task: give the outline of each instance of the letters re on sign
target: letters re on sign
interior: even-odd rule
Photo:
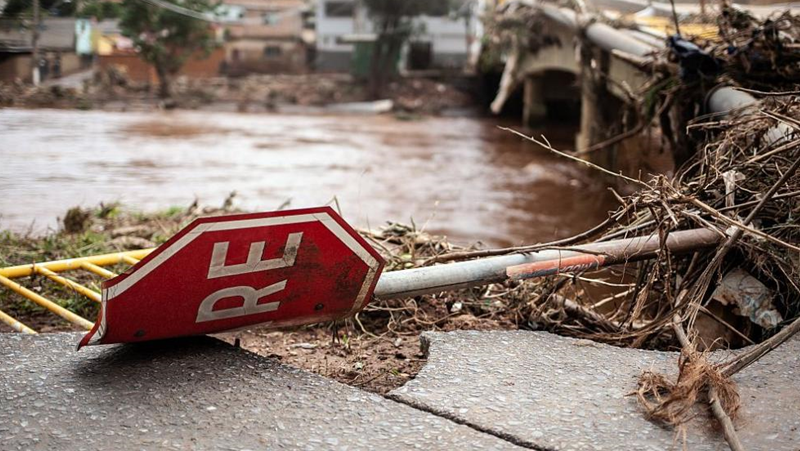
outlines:
[[[247,214],[197,219],[124,274],[109,280],[103,285],[101,312],[93,330],[82,339],[80,345],[131,342],[219,332],[260,324],[267,324],[274,327],[307,324],[346,317],[360,311],[369,301],[384,264],[379,254],[329,207],[267,213]]]

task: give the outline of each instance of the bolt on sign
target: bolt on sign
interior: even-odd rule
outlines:
[[[384,265],[380,255],[338,215],[329,207],[197,219],[125,273],[103,283],[101,312],[95,325],[78,346],[142,341],[219,332],[262,324],[277,327],[307,324],[343,318],[358,313],[369,301]]]

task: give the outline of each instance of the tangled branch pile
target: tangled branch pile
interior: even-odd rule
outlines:
[[[797,282],[800,271],[800,231],[798,227],[800,175],[795,172],[800,152],[800,141],[791,134],[786,138],[774,139],[776,127],[800,129],[800,111],[795,100],[770,99],[763,109],[748,111],[724,120],[711,119],[690,125],[690,129],[705,136],[705,144],[690,162],[672,178],[658,176],[629,197],[618,197],[622,205],[605,224],[562,244],[653,234],[664,240],[672,231],[708,227],[729,240],[737,228],[744,232],[742,238],[710,250],[700,250],[686,257],[671,255],[665,248],[657,259],[599,272],[600,278],[591,278],[587,274],[546,282],[540,285],[531,306],[530,321],[556,331],[625,346],[656,348],[680,347],[672,328],[674,315],[678,314],[699,337],[702,347],[709,348],[758,342],[776,332],[783,318],[794,318],[800,314],[800,289]],[[619,286],[624,289],[599,301],[593,295],[597,286]]]
[[[674,382],[659,374],[644,372],[637,393],[649,419],[679,427],[696,414],[695,402],[701,399],[711,406],[732,449],[740,449],[731,419],[736,417],[740,399],[730,377],[800,330],[800,201],[800,119],[796,96],[800,74],[800,18],[786,10],[762,21],[723,0],[717,16],[694,17],[689,29],[702,30],[704,36],[681,36],[677,22],[664,45],[645,57],[614,51],[612,55],[651,75],[650,80],[634,90],[623,90],[627,97],[613,118],[595,114],[596,127],[585,130],[593,144],[576,152],[600,163],[609,151],[618,159],[623,151],[618,144],[637,138],[636,153],[647,154],[651,135],[672,155],[677,168],[674,176],[658,175],[643,183],[635,173],[647,164],[637,165],[630,178],[593,165],[638,190],[627,197],[617,196],[622,206],[604,223],[572,239],[509,251],[533,251],[551,246],[646,235],[657,236],[663,244],[674,231],[701,228],[717,232],[720,245],[682,256],[672,254],[664,244],[657,258],[592,273],[563,275],[536,285],[526,311],[529,326],[624,346],[681,350],[678,378]],[[610,77],[585,49],[594,47],[582,31],[594,21],[611,21],[602,15],[588,16],[580,0],[573,5],[580,23],[581,79],[590,81],[596,98],[608,93]],[[728,116],[703,116],[711,92],[722,83],[767,98]],[[741,356],[725,364],[709,362],[705,350],[760,343]],[[498,12],[534,23],[538,4],[528,3],[524,14],[508,7]],[[519,79],[515,56],[507,61],[503,79]],[[646,33],[647,23],[631,16],[632,22],[616,24]],[[546,140],[530,139],[554,151]],[[501,84],[498,100],[510,89]],[[708,23],[717,23],[717,33],[709,31]]]
[[[743,10],[723,7],[717,18],[721,43],[710,47],[711,54],[723,63],[725,74],[739,84],[749,88],[770,90],[793,89],[800,76],[800,17],[792,15],[790,11],[781,12],[763,21],[757,19]]]
[[[800,316],[800,235],[797,222],[800,176],[795,174],[781,181],[800,156],[797,143],[798,109],[792,95],[800,72],[800,18],[786,11],[762,21],[723,2],[715,18],[718,28],[716,39],[669,37],[664,48],[647,61],[631,60],[653,76],[638,92],[629,92],[629,103],[624,110],[638,119],[621,121],[627,130],[577,153],[584,154],[609,150],[621,141],[645,133],[656,132],[671,149],[679,168],[674,176],[656,176],[646,183],[633,181],[638,191],[625,198],[618,196],[621,206],[605,224],[558,245],[652,234],[664,240],[672,231],[699,228],[716,230],[725,244],[684,257],[673,256],[665,248],[658,259],[603,271],[595,275],[565,276],[539,284],[526,312],[529,325],[619,345],[652,348],[680,347],[673,329],[673,316],[677,314],[703,349],[751,344],[764,340],[779,330],[783,319]],[[709,91],[720,82],[767,96],[762,104],[730,116],[702,116]],[[519,28],[541,27],[537,5],[513,2],[497,13],[495,37],[520,36]],[[533,251],[543,245],[514,250]],[[775,96],[776,90],[790,95]],[[579,4],[576,13],[585,14]]]

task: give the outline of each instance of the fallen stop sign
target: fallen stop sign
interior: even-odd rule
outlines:
[[[369,301],[384,264],[380,255],[329,207],[205,218],[196,220],[125,273],[104,283],[102,291],[102,308],[94,329],[83,338],[79,346],[141,341],[218,332],[260,324],[277,327],[315,323],[350,316],[362,309]]]

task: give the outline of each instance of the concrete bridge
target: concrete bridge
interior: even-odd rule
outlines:
[[[580,1],[581,13],[549,3],[528,1],[505,3],[505,15],[513,15],[524,11],[536,13],[539,28],[531,31],[539,44],[533,46],[515,42],[509,50],[498,92],[491,106],[493,112],[499,113],[508,99],[521,93],[523,100],[523,126],[537,126],[548,116],[547,106],[550,101],[570,98],[580,104],[580,127],[574,149],[592,160],[607,167],[633,174],[651,169],[655,172],[669,172],[676,160],[682,161],[677,149],[664,149],[660,139],[660,128],[652,124],[638,124],[640,132],[647,128],[648,133],[630,133],[637,119],[631,115],[630,104],[647,89],[652,80],[650,75],[654,54],[663,50],[668,36],[672,34],[672,10],[668,3],[650,3],[640,0],[592,0],[584,4]],[[687,26],[680,24],[684,34],[712,37],[716,35],[716,24],[694,24]],[[731,102],[750,101],[728,90],[722,90],[710,107],[730,108]],[[615,28],[599,21],[599,14],[591,11],[601,11],[606,18],[616,19],[625,16],[634,24],[633,28]],[[786,5],[746,7],[754,16],[766,16],[779,9],[787,9]],[[699,12],[698,4],[677,4],[678,16]]]
[[[536,41],[544,43],[536,47],[517,45],[510,51],[497,95],[490,107],[497,114],[509,98],[522,88],[523,104],[523,124],[529,126],[540,124],[548,115],[547,107],[548,101],[570,99],[580,103],[580,130],[576,138],[575,149],[581,151],[607,139],[610,133],[621,133],[625,128],[624,107],[651,78],[638,62],[645,62],[649,56],[664,47],[663,39],[637,30],[619,30],[591,19],[590,15],[579,14],[571,10],[544,3],[520,4],[515,8],[532,8],[539,16],[541,29],[533,31],[538,35]],[[509,5],[506,14],[514,14],[515,5]],[[618,166],[614,161],[600,161],[608,166]]]

